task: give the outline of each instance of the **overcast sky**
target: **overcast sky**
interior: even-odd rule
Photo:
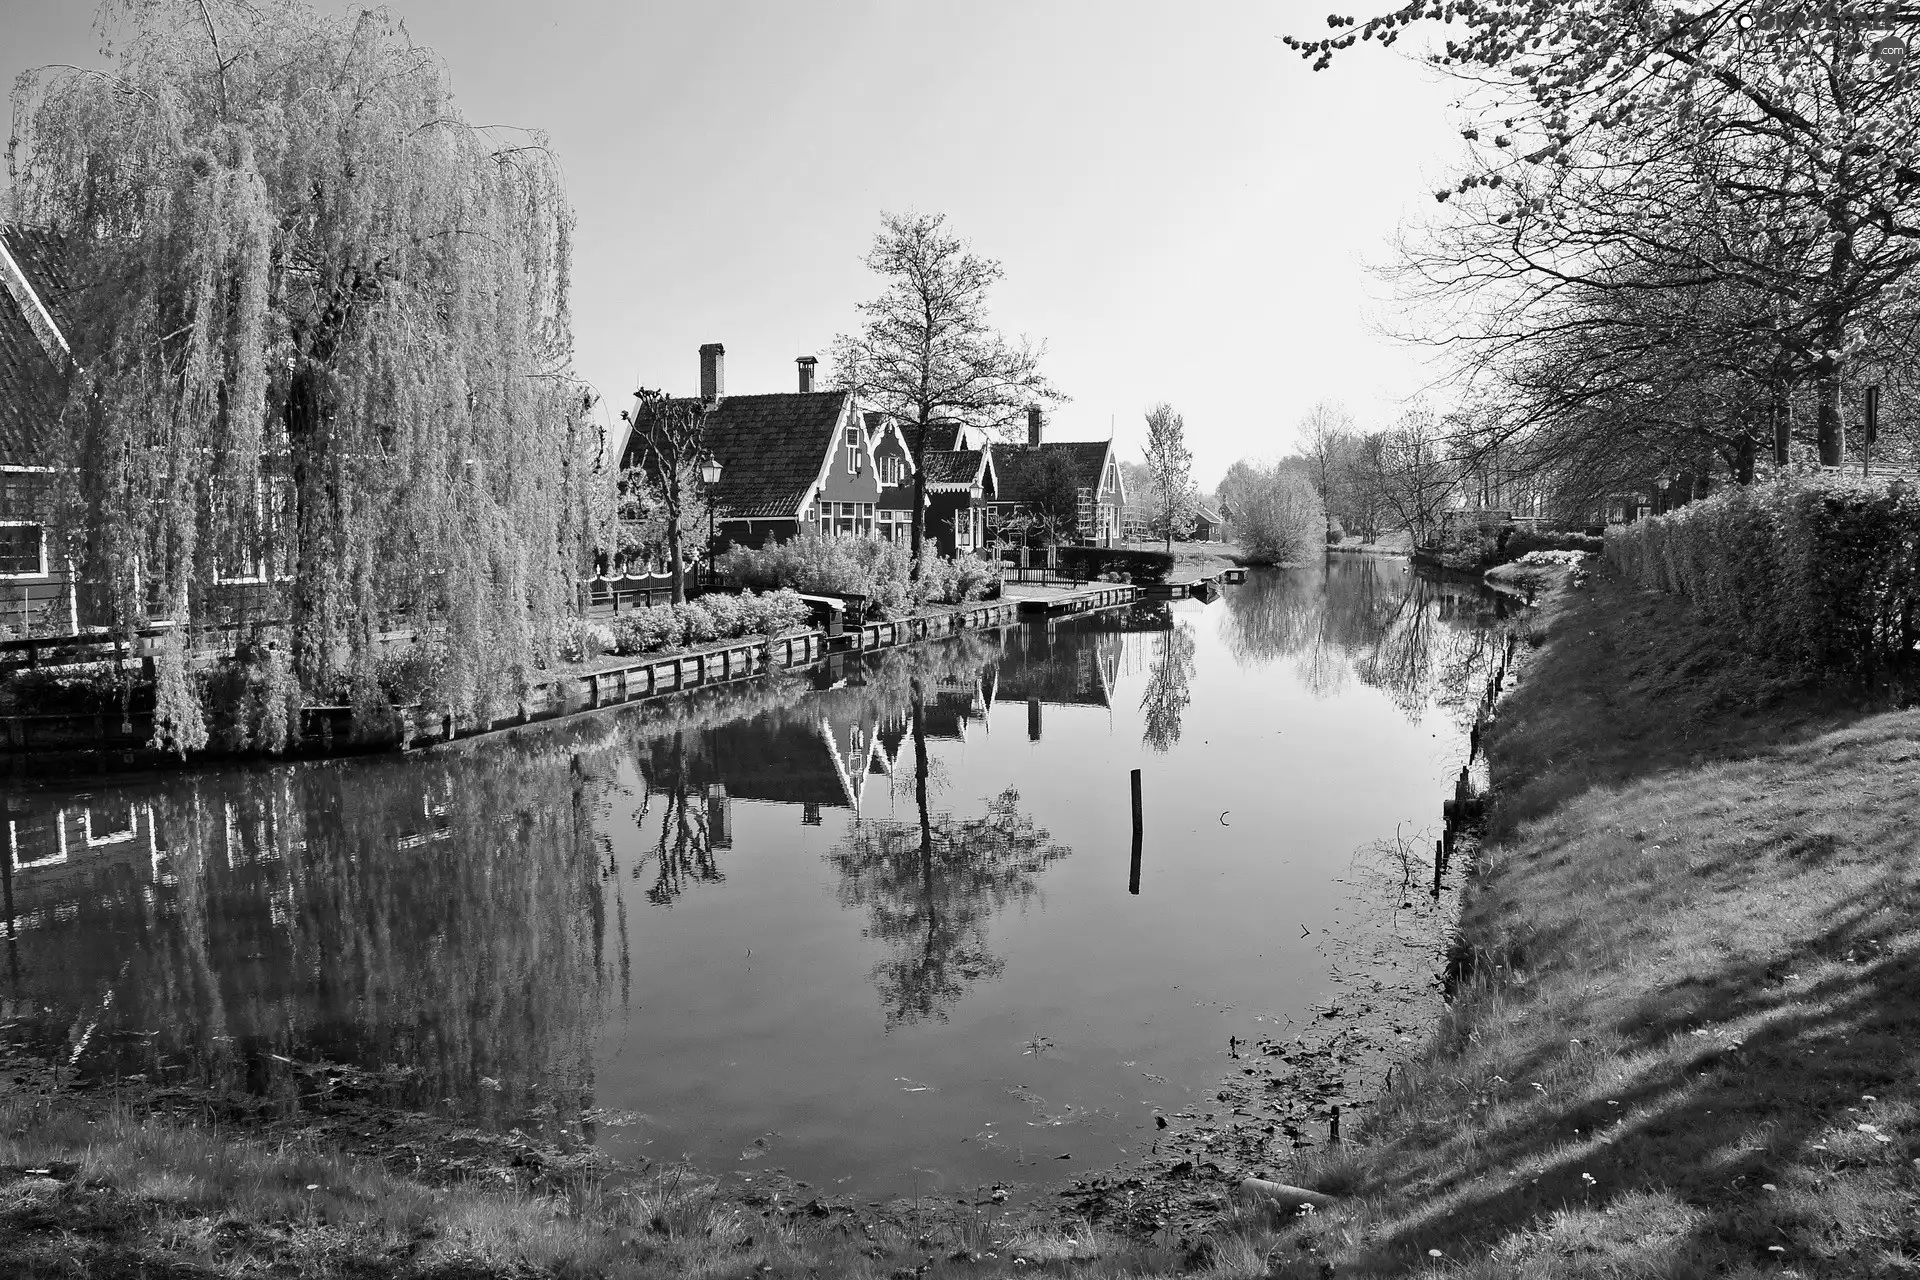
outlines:
[[[1163,399],[1184,413],[1198,480],[1209,488],[1232,460],[1289,452],[1299,417],[1318,399],[1344,400],[1364,425],[1383,425],[1432,375],[1417,355],[1375,332],[1392,308],[1370,266],[1389,261],[1396,226],[1425,214],[1461,143],[1450,123],[1451,91],[1399,51],[1361,46],[1328,70],[1314,74],[1278,37],[1324,30],[1325,0],[1073,3],[1030,0],[645,3],[640,0],[392,0],[415,40],[442,54],[469,120],[543,128],[561,157],[579,224],[573,280],[578,370],[618,406],[636,385],[695,390],[700,343],[724,342],[730,392],[791,389],[796,355],[824,351],[879,286],[860,263],[884,210],[942,212],[976,250],[1005,264],[993,316],[1002,329],[1046,342],[1048,374],[1072,397],[1052,418],[1056,438],[1119,438],[1125,457],[1137,456],[1145,409]],[[40,63],[98,61],[89,0],[0,0],[0,77]]]

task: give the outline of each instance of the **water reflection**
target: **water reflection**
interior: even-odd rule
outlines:
[[[1137,950],[1106,954],[1100,1001],[1077,997],[1078,964],[1133,926],[1091,884],[1119,891],[1119,863],[1068,857],[1072,847],[1120,849],[1126,773],[1151,750],[1168,831],[1190,821],[1182,806],[1247,783],[1247,770],[1327,779],[1298,793],[1260,781],[1231,800],[1250,833],[1279,822],[1346,855],[1371,829],[1323,759],[1289,760],[1270,734],[1224,763],[1216,753],[1259,693],[1265,717],[1302,703],[1291,676],[1327,698],[1344,682],[1383,688],[1404,709],[1471,681],[1487,606],[1475,593],[1368,560],[1313,573],[1259,574],[1204,610],[1154,606],[968,636],[758,681],[728,685],[412,756],[199,771],[134,782],[10,791],[3,839],[13,933],[0,1013],[20,1036],[77,1072],[188,1080],[291,1106],[299,1095],[351,1086],[379,1099],[552,1134],[595,1101],[672,1118],[677,1152],[748,1112],[761,1133],[844,1102],[850,1113],[876,1102],[854,1079],[886,1053],[905,1076],[924,1050],[964,1065],[995,1043],[883,1034],[901,1028],[1003,1027],[1033,1007],[1086,1009],[1124,1023],[1162,1016],[1171,983],[1224,981],[1246,967],[1224,918],[1262,896],[1299,889],[1266,845],[1217,827],[1217,876],[1148,880],[1154,909],[1174,921]],[[1367,787],[1389,772],[1425,812],[1435,795],[1421,759],[1388,760],[1405,724],[1366,698],[1350,719],[1367,735]],[[938,1122],[962,1132],[975,1120],[956,1065]],[[1050,884],[1044,931],[1030,920]]]
[[[871,820],[856,822],[829,859],[841,879],[840,902],[867,913],[867,934],[887,945],[888,954],[872,972],[888,1027],[930,1019],[941,1020],[972,984],[999,976],[1005,965],[987,946],[987,924],[998,911],[1031,898],[1046,867],[1071,853],[1019,810],[1019,793],[1010,787],[986,803],[980,816],[967,818],[933,810],[929,801],[928,698],[919,675],[910,678],[908,712],[913,747],[912,782],[915,821]]]
[[[565,744],[514,744],[483,752],[453,752],[413,767],[362,761],[174,776],[159,783],[47,797],[10,796],[7,834],[15,915],[5,1018],[64,1067],[198,1083],[286,1101],[341,1080],[294,1071],[296,1063],[335,1063],[373,1074],[357,1081],[388,1100],[418,1106],[454,1095],[488,1118],[559,1116],[583,1106],[593,1087],[588,1064],[599,1017],[599,890],[593,840],[594,796],[604,761]]]
[[[1434,697],[1453,702],[1463,695],[1473,672],[1484,666],[1507,601],[1472,584],[1411,572],[1403,560],[1355,556],[1330,558],[1324,569],[1251,576],[1246,586],[1227,593],[1221,633],[1230,652],[1244,669],[1290,658],[1299,681],[1320,698],[1336,697],[1350,679],[1383,691],[1410,718],[1418,716]]]

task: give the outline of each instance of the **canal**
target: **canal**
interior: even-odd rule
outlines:
[[[89,1079],[140,1075],[294,1105],[302,1095],[347,1086],[378,1102],[750,1178],[779,1172],[825,1191],[874,1196],[995,1184],[1030,1187],[1137,1157],[1155,1139],[1154,1115],[1202,1106],[1232,1066],[1230,1041],[1288,1034],[1313,1016],[1341,978],[1378,966],[1432,965],[1431,937],[1392,950],[1413,855],[1430,849],[1504,606],[1476,588],[1411,574],[1399,560],[1347,558],[1317,570],[1260,572],[1210,602],[1180,601],[949,639],[402,756],[199,770],[87,786],[15,785],[7,799],[8,942],[0,1005],[9,1038]],[[1128,781],[1143,772],[1145,841],[1134,892]]]

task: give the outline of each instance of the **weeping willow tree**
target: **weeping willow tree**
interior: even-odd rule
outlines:
[[[254,599],[288,622],[291,669],[307,698],[378,704],[378,632],[410,624],[423,639],[429,703],[464,716],[509,699],[530,668],[549,659],[588,554],[599,439],[572,368],[568,298],[571,221],[556,162],[540,137],[468,125],[454,106],[444,66],[381,10],[329,19],[288,0],[115,0],[102,11],[114,69],[47,68],[22,76],[15,88],[9,216],[48,228],[72,255],[73,376],[61,431],[68,537],[122,630],[169,618],[184,638],[234,598],[234,579],[255,579]],[[160,734],[184,750],[205,740],[177,668],[183,637],[162,661]]]

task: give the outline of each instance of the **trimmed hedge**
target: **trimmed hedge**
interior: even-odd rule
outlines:
[[[1577,551],[1598,554],[1604,552],[1605,542],[1604,537],[1564,531],[1533,531],[1515,528],[1500,546],[1500,557],[1505,560],[1517,560],[1534,551],[1563,552]]]
[[[1080,546],[1060,546],[1057,550],[1059,571],[1072,577],[1092,581],[1110,573],[1123,575],[1135,583],[1156,583],[1165,581],[1175,567],[1175,557],[1168,552],[1133,549]]]
[[[1631,580],[1645,587],[1689,595],[1702,615],[1740,645],[1799,664],[1867,676],[1911,669],[1920,635],[1920,496],[1905,482],[1880,483],[1816,475],[1799,475],[1731,489],[1669,514],[1607,529],[1606,558]]]

